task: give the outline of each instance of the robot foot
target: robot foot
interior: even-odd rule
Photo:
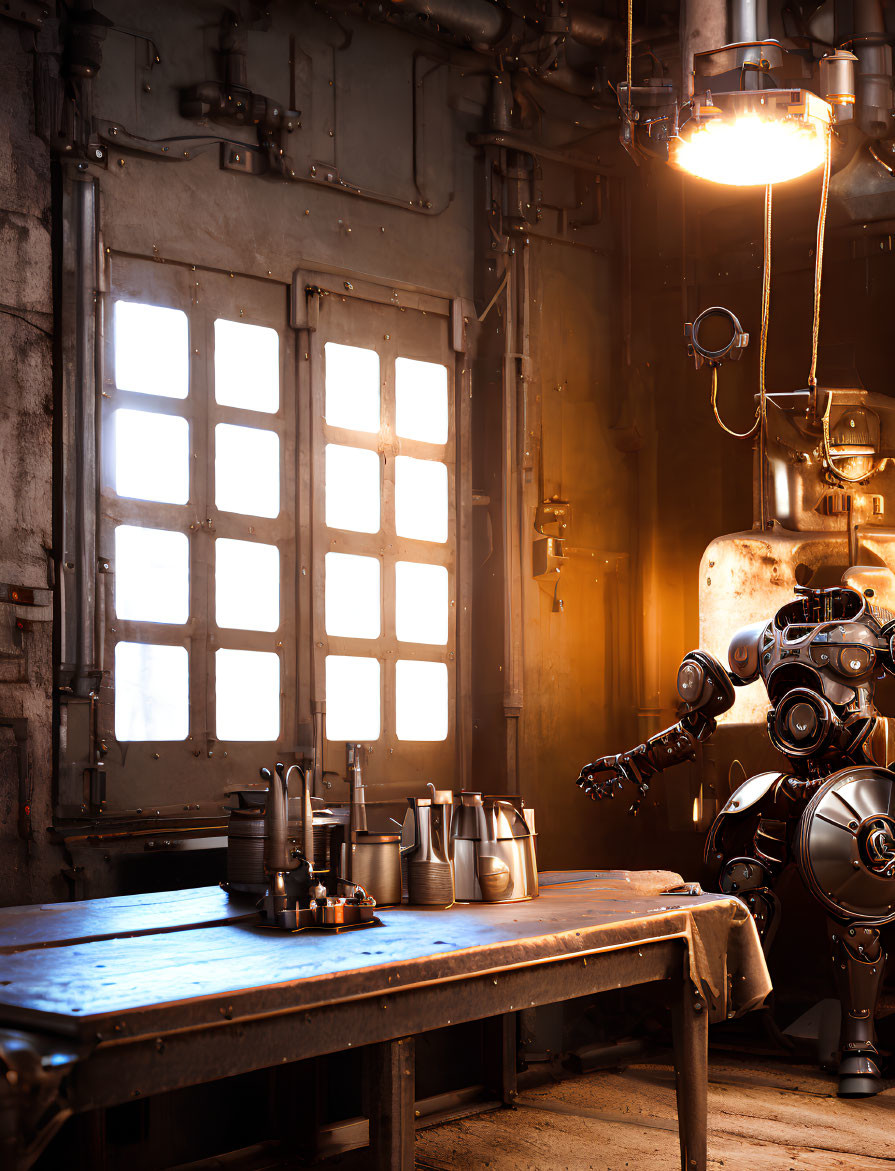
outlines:
[[[876,1052],[872,1051],[850,1053],[843,1057],[838,1070],[839,1081],[838,1088],[838,1096],[844,1098],[856,1098],[873,1096],[883,1088]]]

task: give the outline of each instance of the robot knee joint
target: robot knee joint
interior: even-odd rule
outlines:
[[[754,919],[759,936],[765,948],[769,946],[777,922],[779,911],[779,901],[769,885],[773,877],[768,867],[756,859],[749,857],[735,857],[727,860],[722,867],[719,877],[719,885],[722,893],[736,895],[744,903]]]

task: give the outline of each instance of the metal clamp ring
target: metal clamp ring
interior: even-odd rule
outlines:
[[[749,334],[744,331],[739,320],[731,310],[720,306],[712,306],[702,311],[692,323],[685,324],[684,330],[688,343],[688,354],[694,357],[698,368],[705,361],[711,366],[718,366],[725,358],[738,359],[749,342]],[[708,318],[725,318],[732,326],[732,334],[728,342],[720,348],[711,350],[699,343],[699,328]]]

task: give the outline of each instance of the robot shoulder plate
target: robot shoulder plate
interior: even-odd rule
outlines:
[[[764,620],[741,629],[733,637],[729,646],[728,659],[731,673],[744,683],[749,683],[757,679],[759,674],[762,637],[770,624]]]
[[[742,783],[732,794],[722,809],[720,814],[741,814],[749,810],[769,792],[786,774],[774,771],[754,775]]]

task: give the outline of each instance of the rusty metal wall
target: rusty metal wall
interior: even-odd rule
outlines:
[[[48,841],[47,828],[51,823],[51,779],[53,711],[52,672],[52,604],[49,573],[52,542],[53,454],[53,293],[51,259],[51,190],[49,150],[34,134],[32,57],[24,51],[19,28],[0,22],[0,261],[0,365],[4,371],[0,391],[0,669],[0,876],[4,902],[23,902],[50,897],[64,897],[67,888],[60,875],[63,857]],[[31,597],[41,605],[17,605],[14,598]]]
[[[575,239],[568,209],[595,202],[568,168],[541,167],[546,210],[538,230],[506,252],[492,248],[488,179],[492,156],[467,140],[487,127],[488,79],[472,70],[444,66],[431,42],[373,23],[337,19],[311,4],[274,7],[271,27],[248,32],[248,84],[302,110],[287,147],[299,182],[243,173],[240,143],[252,145],[255,131],[181,117],[178,91],[217,75],[221,7],[207,2],[145,4],[113,0],[102,8],[112,21],[91,98],[102,152],[87,168],[100,196],[103,253],[113,278],[125,255],[172,267],[188,280],[191,265],[271,281],[286,292],[296,269],[320,266],[397,281],[474,302],[478,314],[498,295],[482,324],[470,320],[469,434],[457,437],[468,460],[473,557],[461,603],[472,610],[471,653],[459,665],[461,701],[472,724],[467,784],[490,792],[518,788],[537,810],[542,866],[678,866],[694,875],[703,833],[687,824],[697,769],[682,768],[657,782],[638,823],[627,820],[624,803],[590,807],[572,784],[582,762],[633,743],[674,718],[674,676],[681,654],[698,643],[698,559],[713,536],[750,526],[751,454],[716,431],[706,390],[686,362],[680,330],[688,314],[737,287],[757,305],[755,264],[760,215],[743,219],[731,198],[683,207],[681,178],[656,167],[635,173],[607,131],[600,157],[612,162],[601,209]],[[3,24],[3,104],[11,144],[2,181],[5,215],[0,251],[8,303],[33,324],[3,316],[7,382],[4,392],[0,582],[45,588],[51,535],[52,439],[51,290],[49,151],[35,135],[27,33]],[[79,894],[112,893],[125,882],[101,848],[79,846],[76,858],[47,843],[53,815],[51,629],[39,613],[0,605],[33,625],[10,632],[10,657],[0,662],[18,681],[0,683],[0,730],[10,742],[2,757],[4,902],[66,896],[62,870],[82,865]],[[555,495],[572,507],[559,579],[534,580],[532,558],[539,503]],[[24,778],[34,785],[34,842],[19,837],[21,743],[28,745]],[[717,263],[731,224],[742,230],[728,266]],[[178,880],[164,849],[153,860],[158,882]],[[729,393],[748,396],[751,354]],[[510,296],[498,291],[506,255],[513,270]],[[521,356],[506,343],[510,325],[522,343]],[[516,501],[507,521],[507,485]],[[213,136],[231,138],[226,155]]]

